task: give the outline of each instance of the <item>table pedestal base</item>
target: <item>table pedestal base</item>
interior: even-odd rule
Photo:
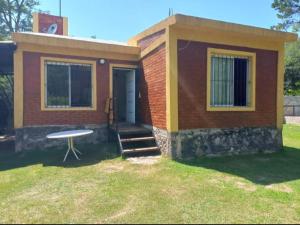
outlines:
[[[82,154],[79,150],[74,147],[74,143],[73,138],[68,138],[68,149],[66,154],[64,158],[64,161],[62,162],[65,162],[70,152],[72,151],[75,156],[77,160],[81,160],[80,159],[77,154],[78,152],[81,156]]]

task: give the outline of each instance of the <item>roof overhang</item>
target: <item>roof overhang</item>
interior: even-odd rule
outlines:
[[[0,76],[3,75],[13,75],[13,67],[14,63],[13,61],[14,51],[16,50],[16,46],[15,43],[9,41],[7,42],[3,41],[5,42],[0,42]]]
[[[251,37],[255,38],[258,37],[263,39],[284,42],[293,42],[298,39],[298,35],[294,33],[277,31],[263,28],[232,23],[202,18],[184,15],[180,14],[176,14],[176,15],[169,17],[166,19],[151,27],[130,39],[128,42],[133,45],[136,45],[137,41],[142,39],[152,34],[167,28],[170,27],[186,29],[193,30],[202,30],[206,29],[222,31],[232,33],[237,33]]]
[[[52,49],[54,54],[58,48],[66,52],[74,52],[75,50],[81,52],[91,52],[90,57],[97,55],[109,56],[110,54],[112,59],[116,58],[117,59],[134,59],[138,60],[140,56],[140,48],[133,46],[111,43],[105,43],[97,40],[87,39],[82,39],[65,36],[33,33],[13,33],[12,36],[13,41],[20,47],[26,46],[27,47],[26,51],[30,50],[30,46],[33,47],[31,51],[36,51],[39,49],[43,49],[47,48]]]

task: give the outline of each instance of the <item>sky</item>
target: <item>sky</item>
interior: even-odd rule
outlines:
[[[273,0],[62,0],[62,16],[69,17],[69,35],[79,37],[88,37],[95,36],[100,39],[119,41],[125,42],[131,37],[167,17],[169,13],[169,8],[173,9],[174,13],[178,13],[212,19],[261,27],[265,28],[269,28],[279,22],[276,16],[276,12],[271,6]],[[41,5],[38,8],[44,11],[48,11],[54,15],[59,15],[59,0],[40,0]]]

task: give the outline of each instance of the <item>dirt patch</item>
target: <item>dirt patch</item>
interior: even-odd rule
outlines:
[[[47,190],[47,188],[43,188],[43,187],[42,183],[41,185],[37,185],[27,190],[22,192],[15,196],[15,199],[22,201],[27,201],[28,199],[33,200],[49,201],[54,202],[58,201],[62,198],[63,194],[58,192]],[[45,191],[48,194],[44,194]]]
[[[162,156],[151,156],[147,157],[139,157],[129,158],[126,160],[133,164],[140,165],[152,165],[156,164],[160,161],[161,157]]]
[[[219,176],[215,176],[209,180],[210,183],[219,187],[224,188],[226,187],[225,184],[228,184],[233,185],[239,189],[249,192],[254,192],[258,189],[257,188],[254,184],[243,182],[238,178],[226,175],[217,175]]]
[[[124,165],[120,164],[108,164],[110,165],[105,165],[103,169],[103,171],[106,173],[110,173],[108,174],[112,173],[116,173],[121,171],[124,170]]]
[[[213,178],[211,179],[209,179],[209,183],[217,185],[221,183],[220,180]]]
[[[230,183],[233,179],[234,181],[234,178],[226,175],[218,175],[216,176],[215,176],[209,179],[208,182],[214,185],[219,187],[223,187],[224,189],[224,184],[226,183]]]
[[[274,185],[269,185],[265,187],[266,189],[271,190],[278,192],[289,193],[293,193],[293,189],[290,187],[284,184],[272,184]]]
[[[236,182],[235,184],[237,188],[244,190],[248,192],[254,192],[258,189],[253,185],[242,182]]]
[[[135,168],[133,168],[131,169],[133,173],[137,173],[139,176],[143,177],[156,176],[156,174],[159,174],[159,169],[158,169],[154,166],[146,166],[148,167],[139,168],[141,169]]]
[[[226,182],[227,183],[232,181],[235,180],[235,177],[230,176],[223,174],[219,174],[221,175],[214,176],[211,178],[211,182],[214,183]]]
[[[179,198],[183,196],[183,195],[187,193],[187,189],[189,188],[183,187],[171,187],[173,188],[166,189],[162,189],[161,192],[165,194],[164,195],[169,197],[170,198],[174,200],[175,199],[181,199]]]

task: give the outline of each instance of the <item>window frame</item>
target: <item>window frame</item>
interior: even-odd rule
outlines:
[[[222,49],[210,48],[208,48],[207,53],[207,101],[207,111],[255,111],[256,109],[256,57],[256,53],[252,52],[238,51]],[[250,105],[248,106],[212,106],[211,101],[211,88],[212,64],[211,66],[212,60],[212,56],[215,55],[219,55],[235,57],[248,57],[249,59],[249,77],[251,81],[250,92]]]
[[[61,58],[45,57],[41,57],[41,111],[96,111],[97,109],[97,95],[96,74],[97,74],[96,67],[96,61],[82,60],[73,59]],[[47,89],[46,84],[47,86],[46,79],[47,74],[46,69],[47,69],[46,64],[48,61],[56,63],[77,64],[82,64],[91,65],[92,72],[91,76],[92,76],[91,86],[92,86],[92,96],[91,102],[92,100],[92,106],[90,107],[48,107],[46,98],[47,98],[47,92],[46,94]]]

